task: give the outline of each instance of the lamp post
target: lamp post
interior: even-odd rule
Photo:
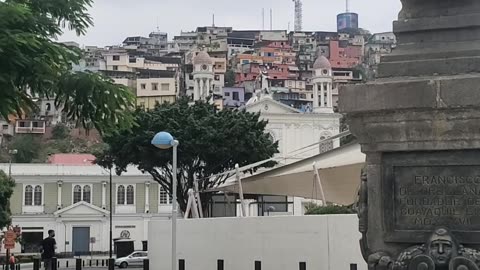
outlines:
[[[172,181],[172,240],[171,247],[172,251],[171,264],[171,270],[177,270],[176,249],[176,234],[177,212],[177,149],[179,142],[173,138],[171,134],[167,132],[158,132],[154,137],[151,142],[151,144],[160,149],[167,150],[165,149],[173,148],[173,153],[172,170],[173,168],[172,176],[173,174]]]
[[[8,153],[10,154],[9,161],[9,172],[8,176],[11,177],[11,168],[13,155],[15,155],[19,152],[18,151],[17,149],[11,149],[13,150],[9,150]]]

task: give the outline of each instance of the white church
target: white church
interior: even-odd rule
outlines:
[[[270,91],[270,83],[267,71],[262,73],[259,77],[261,87],[247,103],[244,109],[249,112],[260,112],[262,118],[269,121],[267,129],[273,139],[279,142],[279,153],[276,157],[282,158],[282,163],[287,164],[330,150],[339,146],[339,140],[318,145],[320,141],[336,135],[340,132],[340,114],[334,113],[332,96],[333,86],[333,77],[330,63],[327,58],[319,53],[313,67],[315,74],[312,81],[314,85],[313,92],[313,101],[312,108],[306,112],[301,111],[274,100]],[[193,60],[194,68],[194,101],[207,98],[211,95],[212,83],[214,77],[213,68],[213,62],[206,51],[200,51]]]

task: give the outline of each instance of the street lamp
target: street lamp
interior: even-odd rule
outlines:
[[[165,150],[173,147],[173,162],[172,192],[172,244],[171,242],[172,255],[171,270],[177,270],[176,251],[176,234],[177,212],[177,149],[179,142],[173,138],[171,134],[167,132],[158,132],[154,137],[151,142],[151,144],[160,149]]]
[[[15,155],[19,152],[18,151],[17,149],[11,149],[13,150],[9,150],[8,153],[10,154],[9,163],[9,172],[8,176],[11,177],[11,173],[12,159],[13,155]]]

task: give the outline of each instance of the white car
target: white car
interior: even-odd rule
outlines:
[[[115,265],[120,267],[121,268],[126,268],[130,266],[143,266],[144,260],[149,258],[148,257],[148,252],[144,251],[136,251],[129,255],[129,256],[116,259],[115,264]]]

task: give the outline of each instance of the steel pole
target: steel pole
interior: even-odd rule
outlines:
[[[171,260],[172,258],[171,266],[172,264],[172,270],[177,270],[177,260],[176,256],[177,248],[176,250],[177,224],[177,169],[177,149],[179,142],[175,140],[173,142],[173,159],[172,163],[173,167],[172,186],[172,244],[171,242],[172,248],[172,255]]]
[[[110,203],[109,224],[109,258],[112,259],[113,255],[112,244],[113,238],[112,225],[113,215],[112,211],[113,212],[112,185],[112,170],[110,167],[109,180],[109,193],[110,199],[109,197]]]

